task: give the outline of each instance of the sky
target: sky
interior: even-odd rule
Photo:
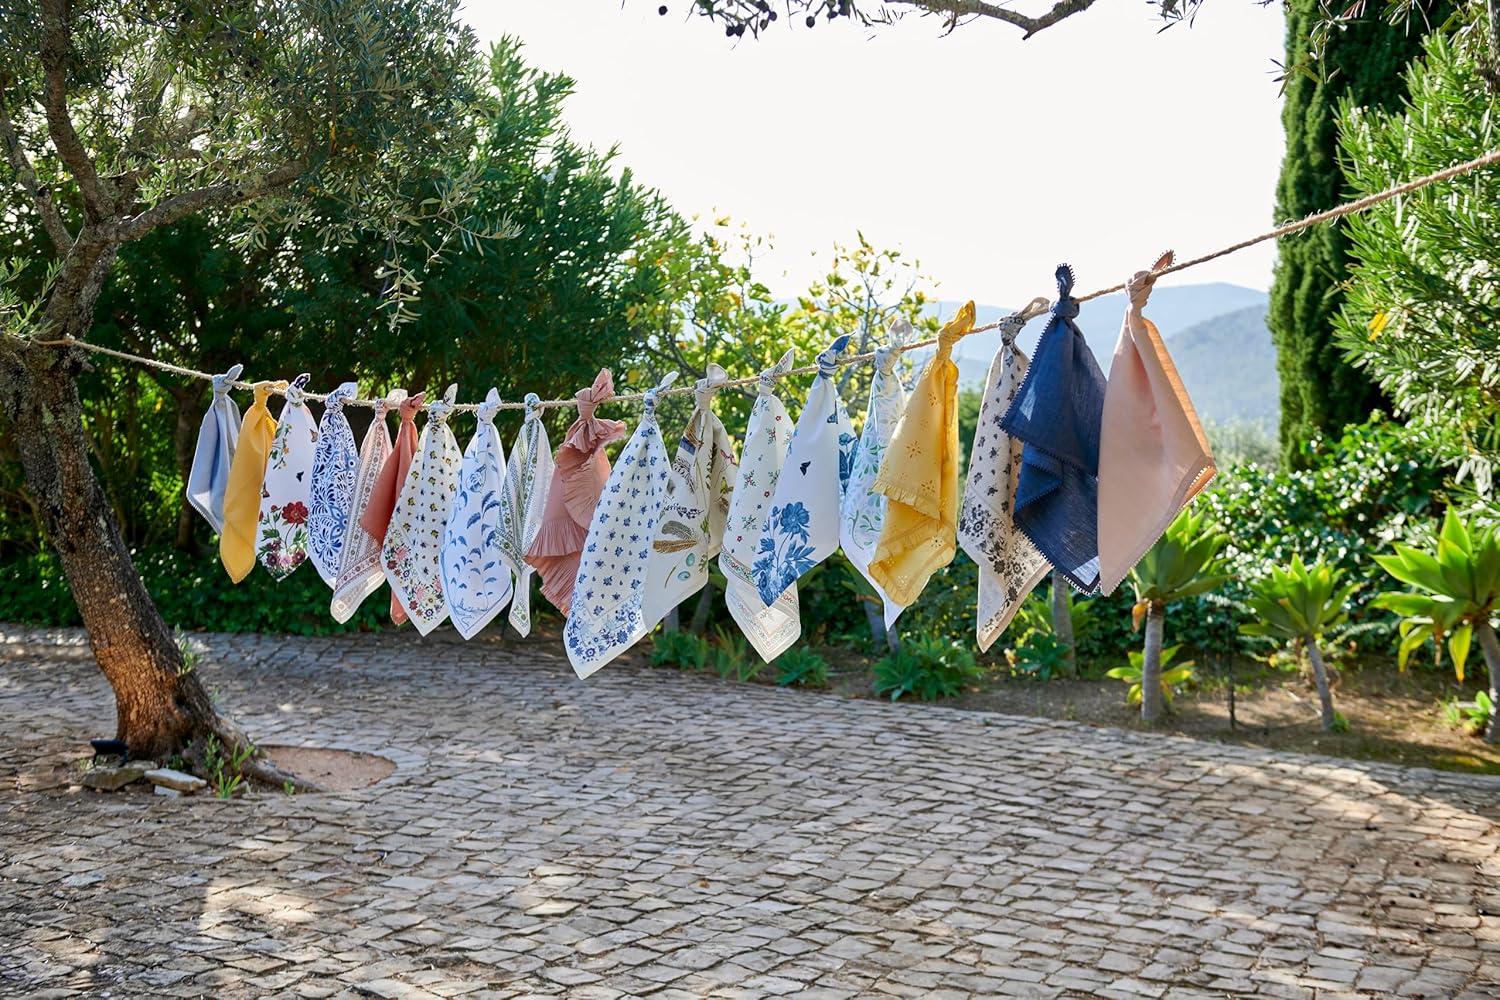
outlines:
[[[575,136],[601,147],[618,145],[622,162],[704,226],[723,213],[774,240],[775,252],[756,261],[757,274],[778,295],[794,295],[823,273],[832,244],[865,237],[918,259],[940,297],[1011,306],[1053,291],[1051,273],[1060,260],[1074,264],[1080,293],[1114,283],[1151,264],[1162,248],[1192,257],[1270,228],[1283,144],[1275,66],[1283,45],[1281,5],[1235,0],[1205,5],[1196,21],[1161,32],[1151,6],[1139,0],[1107,0],[1025,41],[1011,26],[977,20],[944,37],[938,19],[909,17],[893,28],[863,29],[842,20],[810,30],[783,17],[759,39],[730,40],[705,19],[683,17],[689,0],[666,0],[670,14],[658,16],[656,0],[468,0],[465,16],[486,43],[515,34],[533,65],[568,73],[578,84],[564,114]],[[1268,288],[1275,251],[1267,244],[1162,280],[1176,283],[1223,281]]]

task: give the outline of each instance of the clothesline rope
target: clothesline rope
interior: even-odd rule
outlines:
[[[1320,224],[1360,212],[1382,203],[1431,185],[1453,179],[1484,167],[1500,164],[1500,148],[1477,157],[1376,193],[1294,221],[1212,252],[1151,271],[1152,279],[1200,265],[1262,243],[1296,233]],[[39,345],[75,348],[128,361],[172,374],[207,381],[215,379],[213,374],[106,347],[70,337],[33,342]],[[1123,282],[1073,298],[1079,303],[1126,290],[1126,283]],[[872,351],[839,358],[837,365],[842,366],[866,363],[874,360],[876,353]],[[539,409],[575,407],[578,400],[568,398],[540,401]],[[931,338],[891,348],[902,353],[936,345],[939,340]],[[758,384],[759,374],[722,383],[718,388],[733,388]],[[645,391],[613,395],[607,402],[636,402],[646,399]],[[818,372],[817,365],[807,365],[773,376],[777,379]],[[689,384],[658,391],[657,397],[693,393],[696,387]],[[360,397],[347,399],[344,405],[374,408],[380,400]],[[966,335],[998,329],[1002,320],[976,327]],[[483,404],[467,403],[453,406],[453,411],[474,412]],[[250,390],[256,384],[248,379],[230,382],[235,389]],[[525,402],[507,402],[499,404],[500,409],[525,410]],[[308,392],[304,397],[322,402],[328,395]]]

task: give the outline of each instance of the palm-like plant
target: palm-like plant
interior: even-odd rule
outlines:
[[[1189,660],[1173,665],[1180,646],[1174,645],[1161,650],[1160,694],[1166,705],[1170,708],[1175,688],[1194,679],[1194,661]],[[1127,684],[1127,705],[1134,705],[1143,702],[1144,690],[1142,679],[1144,672],[1144,653],[1132,651],[1128,653],[1128,665],[1114,668],[1106,672],[1106,677],[1123,681]]]
[[[1299,556],[1294,556],[1288,569],[1272,568],[1270,574],[1251,585],[1252,593],[1248,603],[1260,620],[1240,627],[1242,634],[1278,638],[1302,643],[1310,658],[1321,705],[1322,727],[1328,731],[1336,730],[1338,724],[1327,673],[1319,642],[1324,631],[1347,622],[1347,600],[1358,588],[1358,584],[1341,585],[1343,572],[1319,560],[1310,566],[1304,564]]]
[[[1142,656],[1142,720],[1150,724],[1159,719],[1166,707],[1162,692],[1162,645],[1166,605],[1171,602],[1213,590],[1228,579],[1219,556],[1229,537],[1210,522],[1206,514],[1195,515],[1186,508],[1168,527],[1163,535],[1130,573],[1137,602],[1133,610],[1133,623],[1138,629],[1144,617],[1145,632]]]
[[[1436,646],[1436,657],[1440,662],[1445,638],[1461,683],[1473,639],[1477,637],[1487,666],[1491,703],[1500,703],[1500,646],[1492,620],[1500,593],[1500,535],[1494,528],[1470,530],[1450,507],[1445,517],[1434,553],[1398,544],[1391,555],[1376,556],[1377,563],[1389,574],[1416,591],[1382,593],[1374,603],[1401,616],[1398,664],[1403,670],[1411,653],[1431,638]],[[1492,714],[1484,735],[1489,742],[1500,742],[1500,724]]]

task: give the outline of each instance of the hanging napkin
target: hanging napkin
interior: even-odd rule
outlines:
[[[1025,376],[1028,362],[1014,341],[1028,319],[1047,309],[1047,301],[1038,298],[1022,312],[1011,314],[1000,322],[1001,346],[990,367],[977,422],[958,521],[957,542],[979,567],[976,634],[979,648],[987,651],[1008,625],[1023,601],[1049,570],[1047,562],[1014,523],[1012,511],[1022,460],[1022,443],[1007,434],[1000,425]]]
[[[1075,321],[1079,304],[1070,296],[1075,276],[1065,263],[1056,269],[1059,295],[1019,392],[1005,416],[1001,428],[1024,444],[1013,519],[1046,559],[1080,591],[1092,594],[1099,584],[1097,479],[1100,432],[1105,384],[1098,365]]]
[[[353,435],[344,412],[345,402],[356,395],[357,385],[353,382],[345,382],[327,396],[323,415],[319,423],[318,438],[312,465],[308,522],[309,550],[315,568],[331,588],[337,583],[345,537],[352,509],[358,460]]]
[[[885,625],[889,629],[904,607],[894,602],[869,572],[869,566],[885,522],[887,502],[885,497],[871,489],[892,435],[905,407],[906,392],[896,371],[903,355],[900,349],[911,337],[912,329],[909,322],[901,320],[892,323],[888,332],[889,346],[877,349],[867,414],[852,461],[852,467],[841,507],[840,545],[851,564],[875,589],[883,604]]]
[[[1183,508],[1215,475],[1216,469],[1205,434],[1157,327],[1141,313],[1155,281],[1153,273],[1172,264],[1172,254],[1168,251],[1149,271],[1136,273],[1127,284],[1129,304],[1112,363],[1104,399],[1099,469],[1099,535],[1101,592],[1111,593]]]
[[[399,495],[381,549],[387,579],[395,596],[420,634],[425,636],[448,616],[440,562],[443,535],[455,497],[462,456],[447,421],[453,409],[457,386],[449,385],[442,399],[428,407],[428,416],[412,464]]]
[[[897,605],[906,606],[913,604],[933,573],[950,563],[956,551],[958,484],[957,367],[951,359],[952,345],[974,328],[975,306],[971,300],[940,330],[937,349],[919,377],[872,488],[888,499],[886,518],[869,573]]]
[[[244,416],[234,453],[223,506],[224,520],[220,540],[221,561],[233,582],[241,582],[254,567],[256,560],[256,537],[262,490],[268,457],[277,428],[276,420],[270,416],[266,402],[272,391],[286,388],[286,382],[261,381],[253,386],[254,402]]]
[[[573,590],[574,601],[563,631],[567,654],[578,676],[585,679],[643,638],[655,623],[647,623],[643,614],[647,568],[667,492],[669,461],[656,422],[655,410],[658,394],[676,380],[676,372],[669,373],[655,389],[647,391],[641,421],[622,451],[594,509]]]
[[[298,376],[285,391],[285,403],[280,414],[268,459],[263,485],[258,527],[258,557],[275,580],[280,581],[296,570],[306,560],[309,541],[307,526],[312,461],[318,438],[317,427],[306,405],[305,386],[309,376],[305,373]]]
[[[843,486],[849,476],[856,439],[833,380],[838,358],[850,338],[845,334],[817,357],[818,372],[793,432],[783,474],[779,477],[753,572],[761,598],[768,606],[799,578],[838,549]]]
[[[506,470],[502,446],[493,421],[501,406],[497,389],[491,388],[477,412],[477,428],[463,456],[456,497],[444,531],[441,553],[442,582],[452,623],[462,637],[468,640],[487,625],[511,598],[511,573],[501,557],[500,499]]]
[[[706,586],[711,561],[720,551],[737,462],[732,440],[712,408],[713,397],[729,378],[723,368],[710,362],[704,378],[695,383],[695,406],[677,449],[667,483],[666,496],[648,568],[646,598],[643,613],[648,630],[655,627],[674,608]]]
[[[719,565],[726,578],[725,602],[731,615],[763,660],[772,661],[796,641],[801,631],[796,585],[786,588],[769,607],[761,598],[753,578],[752,567],[766,532],[767,515],[792,435],[792,422],[783,403],[775,396],[776,383],[792,369],[794,354],[789,349],[776,365],[763,371],[759,378],[758,395],[748,421],[744,445],[729,508]]]
[[[510,623],[522,637],[529,635],[531,625],[530,598],[532,567],[524,557],[539,533],[553,473],[551,451],[545,426],[540,417],[539,398],[534,392],[525,396],[525,417],[505,469],[499,514],[501,527],[500,544],[502,557],[514,578],[514,594],[508,616]]]
[[[202,419],[194,455],[186,486],[186,497],[191,506],[203,516],[216,532],[222,532],[224,517],[224,500],[241,421],[239,409],[228,393],[244,368],[237,364],[223,374],[212,376],[212,400]]]
[[[406,390],[396,389],[376,403],[374,416],[361,444],[350,507],[350,515],[346,522],[339,572],[330,606],[332,617],[340,623],[347,622],[366,598],[385,581],[380,559],[380,542],[360,524],[393,447],[386,423],[386,413],[406,399]]]
[[[595,418],[596,406],[614,396],[612,373],[606,368],[600,372],[592,386],[576,392],[578,417],[570,427],[555,457],[553,479],[546,500],[541,527],[526,557],[542,578],[541,593],[564,614],[568,613],[581,549],[602,490],[610,474],[610,464],[603,446],[624,437],[627,425],[620,421]]]
[[[387,534],[397,500],[414,461],[418,445],[418,433],[415,426],[415,416],[424,407],[425,393],[420,392],[403,400],[399,406],[400,425],[395,440],[377,479],[360,519],[361,527],[383,548],[380,561],[384,577],[383,544]],[[399,625],[407,621],[407,611],[393,591],[390,602],[390,615],[393,623]]]

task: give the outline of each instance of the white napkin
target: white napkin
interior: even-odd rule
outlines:
[[[223,528],[223,507],[232,459],[238,438],[241,416],[238,406],[227,393],[243,371],[243,365],[236,364],[225,373],[212,377],[213,394],[209,407],[203,416],[185,492],[189,504],[204,517],[217,533]]]
[[[493,421],[501,405],[497,390],[492,387],[477,412],[477,428],[463,456],[456,498],[445,529],[440,558],[444,591],[452,623],[461,636],[467,640],[486,626],[510,600],[512,589],[511,572],[501,557],[500,501],[506,468],[501,442]]]
[[[286,400],[278,419],[276,431],[268,457],[257,530],[257,553],[260,561],[277,581],[285,579],[306,560],[310,536],[307,527],[312,465],[319,432],[306,405],[305,386],[309,376],[305,373],[298,376],[286,390]]]
[[[358,459],[353,435],[344,412],[344,402],[356,395],[356,382],[345,382],[327,396],[312,465],[308,525],[310,540],[309,553],[321,577],[331,587],[336,585],[342,559],[344,540],[353,507]]]
[[[415,458],[400,492],[382,548],[385,573],[392,590],[420,634],[427,635],[448,616],[440,563],[443,534],[455,496],[462,457],[447,420],[453,408],[457,385],[449,385],[442,400],[430,404]]]
[[[850,338],[845,334],[817,357],[818,372],[796,424],[783,471],[779,478],[752,573],[763,602],[769,606],[793,583],[838,549],[841,520],[840,506],[845,483],[849,478],[856,439],[833,380],[838,358]]]
[[[399,405],[406,397],[405,389],[395,389],[376,405],[374,416],[361,443],[356,470],[349,518],[346,524],[339,571],[330,605],[330,614],[342,624],[351,618],[364,599],[377,590],[385,580],[380,558],[380,543],[361,526],[359,521],[393,447],[386,421],[387,413]]]
[[[546,429],[540,417],[539,398],[534,392],[525,396],[525,417],[505,469],[499,514],[501,555],[514,577],[513,597],[508,617],[510,623],[522,637],[529,635],[531,625],[530,604],[532,568],[525,558],[539,532],[553,474],[552,455]]]
[[[770,662],[788,648],[800,635],[799,606],[796,585],[786,588],[770,606],[763,602],[752,577],[752,567],[765,532],[766,518],[792,435],[792,421],[783,403],[775,394],[777,381],[793,367],[794,354],[789,349],[777,364],[760,373],[757,399],[749,418],[741,459],[730,504],[719,565],[726,578],[725,605],[745,636],[763,659]]]

